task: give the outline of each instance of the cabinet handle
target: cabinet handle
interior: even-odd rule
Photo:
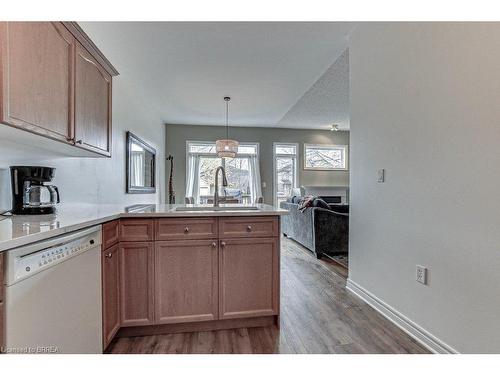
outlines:
[[[187,233],[189,232],[189,227],[186,226],[184,229],[184,232]]]
[[[247,226],[247,231],[250,232],[252,231],[252,226],[250,225]]]
[[[216,243],[217,242],[212,242],[211,246],[214,248],[217,246]]]
[[[221,243],[222,248],[223,247],[227,245],[226,244],[223,240]]]
[[[106,254],[107,259],[108,258],[112,258],[113,254],[111,253],[107,253],[109,254]]]

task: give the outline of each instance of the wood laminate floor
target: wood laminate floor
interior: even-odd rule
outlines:
[[[272,327],[235,329],[217,331],[146,336],[115,339],[108,349],[108,353],[183,353],[187,354],[218,353],[408,353],[429,353],[426,349],[354,295],[345,289],[347,272],[332,260],[317,260],[311,252],[291,240],[283,238],[281,253],[281,328]]]

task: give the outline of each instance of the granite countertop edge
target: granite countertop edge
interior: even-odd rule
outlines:
[[[263,204],[257,205],[260,210],[250,211],[175,211],[176,207],[187,205],[154,205],[144,204],[125,207],[116,205],[80,205],[68,206],[58,209],[56,215],[30,216],[17,216],[7,217],[0,221],[0,252],[9,250],[83,229],[121,218],[142,218],[181,217],[224,217],[237,216],[241,217],[264,216],[279,216],[287,214],[286,210]],[[29,232],[33,228],[32,234]]]

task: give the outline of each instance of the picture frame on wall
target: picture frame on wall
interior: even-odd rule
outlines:
[[[151,146],[133,133],[129,131],[126,134],[126,192],[130,194],[151,194],[156,192],[156,149]]]

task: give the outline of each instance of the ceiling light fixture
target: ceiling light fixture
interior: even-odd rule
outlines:
[[[226,104],[226,139],[221,139],[216,141],[216,149],[218,157],[226,157],[233,158],[237,155],[239,143],[238,141],[229,139],[229,135],[228,132],[229,128],[228,123],[228,104],[231,98],[229,97],[223,97]]]
[[[330,131],[339,131],[339,126],[336,124],[332,124],[330,128]]]

